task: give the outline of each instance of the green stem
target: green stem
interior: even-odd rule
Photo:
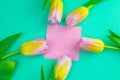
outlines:
[[[20,51],[18,49],[17,51],[10,53],[2,57],[1,59],[5,59],[12,56],[20,53]]]
[[[90,9],[95,5],[93,4],[89,6],[88,5],[88,9]]]
[[[106,46],[106,45],[103,47],[107,48],[116,50],[120,50],[120,48],[112,46]]]

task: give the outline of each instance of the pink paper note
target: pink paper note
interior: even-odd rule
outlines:
[[[45,54],[45,58],[48,58],[57,59],[62,56],[65,55],[69,56],[69,58],[70,56],[72,60],[78,60],[79,58],[79,41],[81,37],[80,34],[81,36],[81,28],[79,27],[72,27],[64,26],[52,25],[48,25],[47,31],[47,35],[46,39],[48,47],[48,53]]]

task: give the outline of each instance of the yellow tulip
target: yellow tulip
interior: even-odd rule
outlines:
[[[96,4],[102,1],[103,0],[91,0],[89,1],[83,5],[83,6],[78,8],[69,14],[68,15],[66,19],[66,24],[69,26],[73,26],[84,20],[89,14],[89,10]]]
[[[66,23],[68,25],[73,26],[85,19],[88,15],[89,13],[89,8],[83,6],[79,8],[72,12],[67,16]]]
[[[101,52],[105,49],[104,48],[116,49],[114,50],[120,50],[119,48],[112,46],[106,46],[102,40],[98,39],[87,38],[83,37],[83,39],[82,37],[79,44],[81,49],[88,51],[95,52]]]
[[[62,0],[54,0],[54,1],[51,6],[49,15],[49,19],[47,20],[51,21],[51,23],[57,24],[55,23],[61,22],[63,10],[63,5]]]
[[[45,40],[43,39],[37,39],[35,40],[23,43],[23,45],[22,45],[20,50],[23,55],[28,55],[29,56],[34,55],[38,55],[44,53],[48,52],[47,51],[47,45]]]
[[[80,41],[80,48],[81,48],[88,51],[95,52],[102,52],[104,49],[104,44],[102,40],[96,39],[86,38],[82,38]]]
[[[72,63],[71,58],[67,57],[69,56],[64,56],[60,59],[59,59],[55,69],[55,76],[56,80],[65,80],[65,79],[67,76],[70,70]]]

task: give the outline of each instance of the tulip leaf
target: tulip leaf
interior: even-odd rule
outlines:
[[[120,38],[120,36],[115,33],[111,30],[108,31],[112,34],[111,35],[115,37]]]
[[[41,66],[41,80],[45,80],[45,77],[44,70],[43,66]]]
[[[2,61],[0,64],[0,80],[10,80],[11,77],[13,73],[15,66],[15,62],[13,61]]]
[[[88,7],[88,6],[97,4],[105,0],[89,0],[88,2],[83,5],[84,6]]]
[[[55,66],[53,62],[52,65],[50,75],[50,80],[55,80]]]
[[[44,5],[43,3],[42,9],[44,9],[49,6],[50,6],[53,1],[54,0],[45,0]]]
[[[112,36],[108,36],[107,34],[107,37],[117,45],[120,47],[120,38],[119,38]]]
[[[5,40],[0,41],[0,58],[2,58],[7,52],[14,42],[18,39],[21,34],[22,33],[17,33],[19,34],[15,34],[4,39]]]

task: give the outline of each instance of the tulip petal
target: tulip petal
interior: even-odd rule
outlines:
[[[51,6],[48,20],[52,22],[52,23],[56,23],[61,22],[62,17],[63,5],[62,1],[60,0],[54,0],[53,4]]]
[[[47,45],[45,40],[43,39],[38,39],[30,41],[24,43],[21,47],[20,52],[21,50],[22,54],[30,56],[33,55],[38,55],[44,53],[48,52],[47,51]]]
[[[88,8],[84,7],[79,7],[81,8],[78,8],[69,14],[66,19],[66,24],[69,25],[73,26],[77,24],[83,20],[87,17],[89,13]]]
[[[64,80],[67,76],[70,70],[72,63],[71,57],[70,59],[69,57],[64,55],[65,56],[63,56],[59,59],[55,69],[55,76],[57,80]]]

